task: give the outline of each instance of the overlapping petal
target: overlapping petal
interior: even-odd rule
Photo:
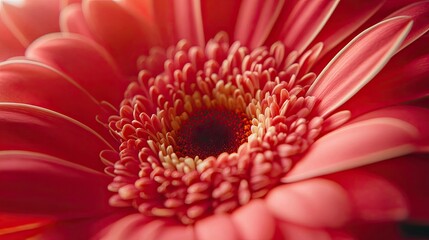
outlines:
[[[77,83],[86,90],[99,101],[107,101],[116,106],[122,100],[123,92],[129,83],[120,75],[113,58],[100,46],[94,42],[75,34],[54,34],[50,35],[46,35],[35,42],[26,50],[26,57],[48,64],[69,76]],[[89,61],[94,67],[90,68],[86,67]]]
[[[429,113],[426,109],[405,107],[399,109],[393,108],[385,113],[384,111],[370,113],[361,117],[361,119],[354,122],[332,132],[324,136],[314,143],[308,151],[296,165],[283,179],[284,182],[289,182],[344,170],[404,155],[425,149],[427,143],[424,139],[428,138],[428,132],[424,127],[424,119],[428,119]]]
[[[317,110],[322,116],[326,116],[341,105],[350,98],[376,75],[393,55],[397,50],[411,28],[412,23],[408,17],[397,17],[382,22],[365,31],[348,44],[343,50],[339,52],[320,74],[308,91],[307,95],[317,96],[320,100]]]
[[[0,212],[31,214],[49,215],[56,218],[75,218],[86,217],[108,212],[110,208],[107,203],[109,193],[105,187],[109,180],[107,176],[101,173],[48,155],[31,152],[21,151],[0,151]]]
[[[114,149],[111,145],[97,133],[93,130],[70,118],[52,111],[31,105],[10,103],[0,103],[0,150],[14,150],[33,151],[43,153],[94,169],[103,172],[104,166],[99,159],[99,152],[105,149]]]

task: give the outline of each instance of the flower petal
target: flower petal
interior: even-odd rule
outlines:
[[[175,18],[174,25],[176,36],[177,41],[181,39],[188,39],[192,45],[193,44],[201,46],[205,46],[205,40],[202,20],[201,9],[201,5],[200,1],[193,1],[189,0],[180,2],[176,1],[171,1]]]
[[[300,160],[282,180],[284,182],[290,182],[331,173],[356,167],[361,166],[414,152],[417,148],[415,145],[419,135],[417,129],[409,123],[394,118],[380,117],[354,123],[340,128],[324,136],[316,141]]]
[[[354,116],[358,116],[366,112],[377,109],[414,100],[425,96],[429,95],[429,85],[427,82],[427,76],[429,76],[429,48],[426,47],[429,37],[424,37],[415,42],[411,45],[394,56],[391,60],[381,72],[355,95],[342,106],[339,108],[350,110]]]
[[[388,16],[387,19],[392,18],[398,16],[405,16],[410,17],[413,21],[413,26],[410,32],[402,43],[400,49],[402,49],[406,47],[415,40],[417,39],[429,30],[429,1],[421,1],[416,3],[411,4],[395,12]]]
[[[269,240],[273,238],[275,230],[276,223],[272,215],[266,206],[265,201],[261,200],[252,200],[251,202],[242,207],[235,211],[232,215],[232,220],[235,224],[237,230],[241,236],[241,239],[252,240]]]
[[[276,218],[284,221],[305,226],[321,228],[328,227],[337,227],[341,226],[351,219],[352,215],[352,210],[347,193],[341,186],[334,182],[324,179],[311,179],[305,181],[291,184],[287,184],[279,186],[270,191],[266,198],[267,207]]]
[[[26,51],[26,57],[40,61],[58,69],[69,76],[100,101],[104,100],[110,102],[115,105],[119,105],[128,82],[121,78],[112,57],[100,46],[94,42],[75,34],[66,35],[60,34],[51,34],[43,37],[34,42]]]
[[[76,33],[87,37],[91,39],[97,39],[91,31],[87,23],[83,14],[82,5],[80,4],[73,4],[66,7],[61,11],[60,18],[60,28],[62,32]]]
[[[9,240],[18,239],[28,239],[35,236],[40,234],[41,232],[45,230],[48,225],[52,223],[52,218],[48,217],[44,217],[32,215],[21,215],[0,213],[0,238],[6,240],[11,239]]]
[[[385,108],[365,114],[355,119],[354,122],[357,122],[365,120],[374,118],[383,117],[396,118],[406,122],[412,125],[416,128],[419,133],[419,138],[414,141],[414,145],[422,152],[429,152],[429,126],[427,123],[427,119],[429,119],[429,110],[426,108],[407,106],[395,106],[393,107]]]
[[[321,42],[323,42],[324,47],[323,47],[321,55],[323,55],[349,36],[351,34],[355,31],[366,21],[380,8],[383,3],[384,2],[380,0],[375,1],[362,1],[358,2],[352,1],[340,1],[334,12],[325,25],[321,31],[313,41],[314,44]]]
[[[156,239],[156,236],[162,231],[164,226],[169,223],[167,220],[156,219],[152,219],[145,216],[139,213],[130,214],[122,218],[111,224],[104,229],[97,235],[95,239],[114,240],[120,239],[135,240],[145,239],[146,240],[151,240]]]
[[[56,70],[48,66],[33,61],[23,60],[10,60],[0,64],[0,102],[10,102],[31,104],[49,109],[67,115],[83,123],[100,132],[106,131],[95,119],[96,115],[104,113],[104,111],[93,97],[85,90],[79,86],[70,78]]]
[[[110,208],[108,205],[109,194],[106,187],[110,180],[106,175],[60,159],[47,155],[30,152],[16,151],[0,151],[0,212],[18,213],[27,214],[41,214],[64,218],[86,217],[108,212]]]
[[[78,219],[69,221],[59,221],[54,224],[38,235],[39,239],[45,239],[54,240],[58,239],[65,240],[88,239],[100,239],[99,235],[101,231],[122,218],[130,214],[131,214],[131,209],[122,209],[120,210],[116,208],[114,212],[105,215],[82,219]]]
[[[154,36],[153,32],[148,25],[141,21],[123,8],[117,1],[93,0],[85,0],[82,6],[84,15],[92,32],[101,40],[101,44],[105,46],[108,51],[112,54],[123,71],[129,74],[137,74],[137,57],[147,52],[152,45],[151,43]]]
[[[6,22],[9,28],[25,47],[27,45],[37,38],[47,33],[59,31],[58,20],[60,7],[58,0],[25,0],[21,7],[15,6],[2,1],[0,2],[2,19]]]
[[[242,1],[243,0],[230,1],[232,0],[210,0],[206,1],[201,1],[201,9],[204,27],[204,34],[207,40],[215,37],[217,33],[221,31],[225,31],[230,36],[234,36],[234,31],[238,14]]]
[[[2,20],[0,18],[0,60],[4,60],[11,57],[21,55],[23,55],[25,49],[23,45],[19,41],[12,33]]]
[[[284,239],[291,240],[301,240],[305,239],[318,240],[331,240],[333,239],[330,235],[328,231],[318,228],[310,228],[292,224],[291,223],[283,222],[279,221],[277,224],[279,230],[281,235],[282,235],[281,239],[284,240]]]
[[[234,40],[240,41],[243,45],[248,46],[252,49],[256,47],[261,46],[268,36],[281,11],[285,2],[284,0],[261,1],[247,0],[243,0],[238,13],[235,32],[234,33]],[[253,26],[250,29],[249,26]]]
[[[100,151],[107,149],[113,149],[103,138],[91,129],[72,119],[58,113],[30,105],[7,103],[0,103],[0,150],[17,150],[34,151],[51,155],[78,164],[94,169],[98,170],[102,172],[104,168],[104,164],[100,160],[99,155]]]
[[[168,240],[175,239],[194,240],[195,238],[193,228],[192,226],[176,225],[172,226],[164,226],[155,238],[157,240]]]
[[[318,1],[305,0],[303,1],[295,1],[291,7],[289,4],[285,5],[293,8],[291,12],[288,12],[287,9],[282,10],[282,13],[272,31],[269,42],[274,42],[278,40],[282,41],[288,49],[298,51],[298,53],[302,53],[313,40],[323,27],[335,9],[339,1],[335,0],[335,1],[328,0]]]
[[[408,17],[398,17],[383,21],[366,30],[355,38],[344,48],[334,58],[319,75],[306,94],[316,96],[320,101],[317,110],[324,117],[340,106],[357,92],[361,88],[374,77],[394,54],[411,28],[411,23]]]
[[[351,201],[354,205],[353,208],[357,215],[357,217],[365,221],[397,221],[404,220],[408,215],[408,208],[405,197],[393,184],[379,176],[360,170],[350,170],[348,171],[334,174],[328,177],[329,179],[334,181],[341,185],[346,190],[350,197]]]
[[[220,239],[227,240],[233,240],[240,239],[236,228],[230,216],[225,214],[216,214],[196,222],[195,229],[196,239],[207,240],[216,240]]]
[[[429,189],[429,176],[427,173],[427,169],[429,169],[428,155],[410,155],[364,167],[366,170],[381,176],[396,186],[406,197],[409,208],[409,219],[425,223],[429,223],[429,209],[426,204],[429,202],[429,195],[427,189]]]

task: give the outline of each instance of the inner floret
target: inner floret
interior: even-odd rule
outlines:
[[[237,111],[235,112],[222,109],[204,109],[192,113],[187,120],[183,123],[176,136],[177,155],[183,157],[190,157],[194,158],[198,156],[199,158],[204,159],[210,156],[217,156],[224,152],[231,153],[235,152],[241,144],[247,141],[247,138],[250,134],[250,122],[246,115]]]
[[[117,115],[109,117],[109,128],[120,144],[118,151],[105,151],[100,155],[106,166],[106,172],[114,177],[108,189],[114,193],[110,200],[112,206],[132,206],[146,216],[174,218],[185,224],[190,224],[213,213],[230,212],[256,198],[262,198],[274,187],[281,184],[280,179],[299,161],[300,155],[315,141],[322,129],[323,119],[311,112],[316,102],[314,97],[305,95],[308,87],[316,78],[315,74],[306,72],[321,51],[317,46],[298,58],[295,52],[287,54],[284,46],[279,43],[250,50],[236,42],[230,45],[226,35],[221,33],[204,46],[192,46],[184,40],[166,50],[153,49],[148,56],[142,56],[138,63],[141,69],[138,80],[130,83]]]

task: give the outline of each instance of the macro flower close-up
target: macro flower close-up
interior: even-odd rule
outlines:
[[[22,0],[0,0],[0,239],[11,240],[15,239],[202,240],[229,240],[428,239],[429,229],[429,1],[390,0],[361,1],[357,0]]]

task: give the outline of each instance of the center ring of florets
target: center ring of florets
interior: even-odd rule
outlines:
[[[217,212],[230,212],[253,199],[264,197],[268,191],[280,183],[280,178],[287,173],[299,157],[318,136],[321,130],[322,118],[310,115],[315,102],[313,97],[305,95],[307,87],[316,78],[313,73],[304,74],[305,70],[300,66],[309,66],[314,56],[305,53],[296,64],[296,54],[285,55],[285,47],[277,42],[269,48],[261,47],[251,51],[237,42],[230,45],[226,35],[221,33],[207,43],[205,47],[193,46],[184,40],[165,51],[153,49],[150,54],[139,59],[140,71],[138,81],[132,82],[127,90],[118,115],[109,118],[109,128],[121,144],[118,153],[102,152],[102,158],[107,164],[106,172],[115,177],[108,189],[115,193],[110,200],[112,206],[133,206],[145,215],[176,218],[185,224],[191,224],[197,220]]]

